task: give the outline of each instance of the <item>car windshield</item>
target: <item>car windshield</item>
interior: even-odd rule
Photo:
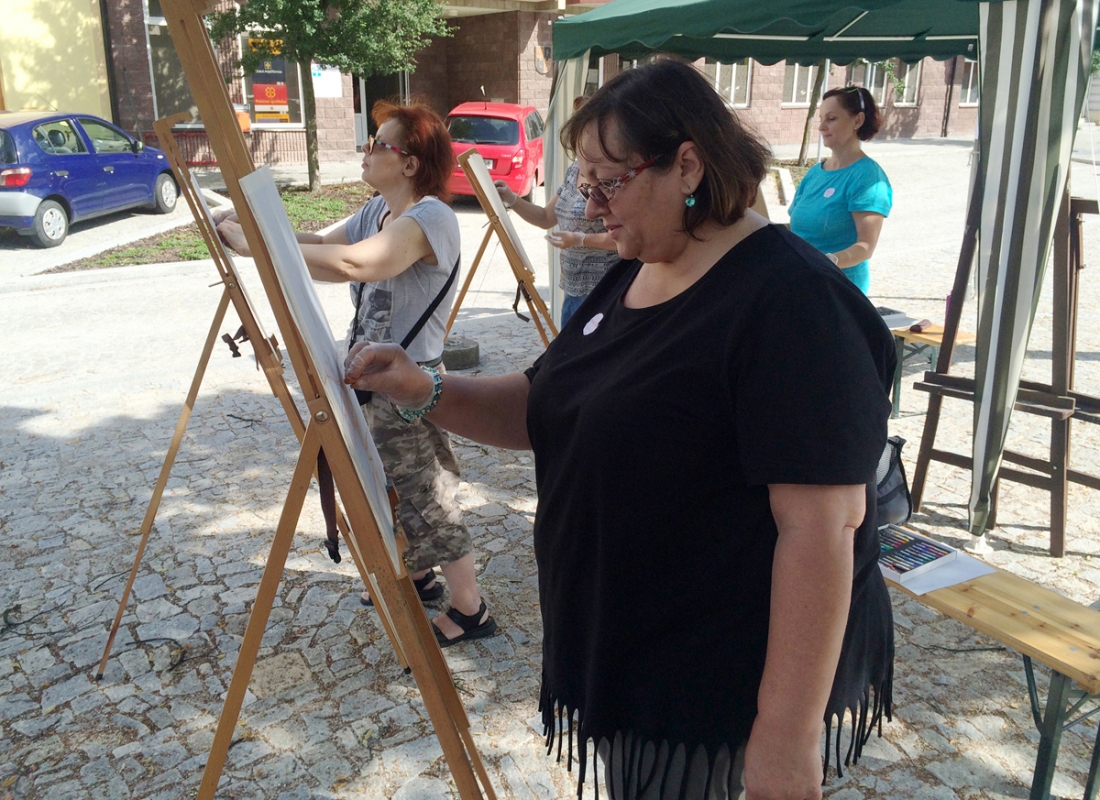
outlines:
[[[519,143],[519,124],[516,120],[473,116],[453,116],[448,119],[448,131],[453,141],[474,144],[514,145]]]
[[[6,131],[0,130],[0,164],[13,164],[18,162],[17,154],[13,137]]]

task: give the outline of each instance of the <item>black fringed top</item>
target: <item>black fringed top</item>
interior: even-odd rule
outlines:
[[[703,787],[726,776],[729,758],[748,737],[754,717],[767,644],[772,559],[778,533],[769,506],[768,484],[867,485],[869,515],[856,534],[854,583],[849,624],[828,713],[836,717],[851,709],[856,730],[844,761],[855,755],[882,713],[889,714],[893,645],[889,597],[877,568],[878,540],[873,516],[875,470],[885,444],[894,356],[893,339],[866,298],[821,254],[781,228],[767,227],[745,238],[695,284],[665,303],[645,309],[627,309],[620,300],[641,267],[637,260],[615,266],[531,370],[527,423],[536,461],[539,500],[535,539],[544,630],[541,706],[550,748],[577,750],[583,787],[589,742],[608,749],[616,797],[635,797],[642,788],[678,783]]]

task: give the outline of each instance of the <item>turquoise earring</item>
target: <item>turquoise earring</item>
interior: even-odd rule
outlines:
[[[696,199],[692,193],[685,199],[685,203],[686,207],[690,208],[694,207],[696,203]]]

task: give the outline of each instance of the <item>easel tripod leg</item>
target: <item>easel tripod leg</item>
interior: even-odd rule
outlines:
[[[96,681],[101,680],[139,568],[149,539],[157,511],[199,391],[205,371],[230,301],[229,290],[223,292],[216,311],[190,388],[164,461],[141,527],[142,535],[129,576],[120,601],[96,675]]]
[[[491,225],[486,232],[486,234],[472,263],[466,278],[453,305],[451,313],[446,325],[445,336],[449,335],[451,329],[455,321],[460,308],[471,284],[475,273],[493,232]]]
[[[929,404],[914,473],[911,493],[914,513],[920,511],[924,488],[937,430],[942,404],[942,397],[934,394],[929,396]]]
[[[292,542],[294,533],[315,468],[320,447],[319,440],[312,423],[307,427],[289,490],[237,658],[223,708],[197,795],[198,800],[213,800],[251,676]]]

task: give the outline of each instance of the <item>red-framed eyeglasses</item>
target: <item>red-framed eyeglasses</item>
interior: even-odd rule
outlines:
[[[408,156],[412,155],[408,151],[387,143],[381,141],[372,136],[368,137],[367,150],[368,155],[372,155],[376,146],[378,146],[392,151],[403,156]]]
[[[585,183],[577,185],[577,189],[585,200],[591,200],[602,206],[608,205],[618,191],[643,171],[657,162],[661,156],[654,156],[619,177],[599,180],[594,184]]]

